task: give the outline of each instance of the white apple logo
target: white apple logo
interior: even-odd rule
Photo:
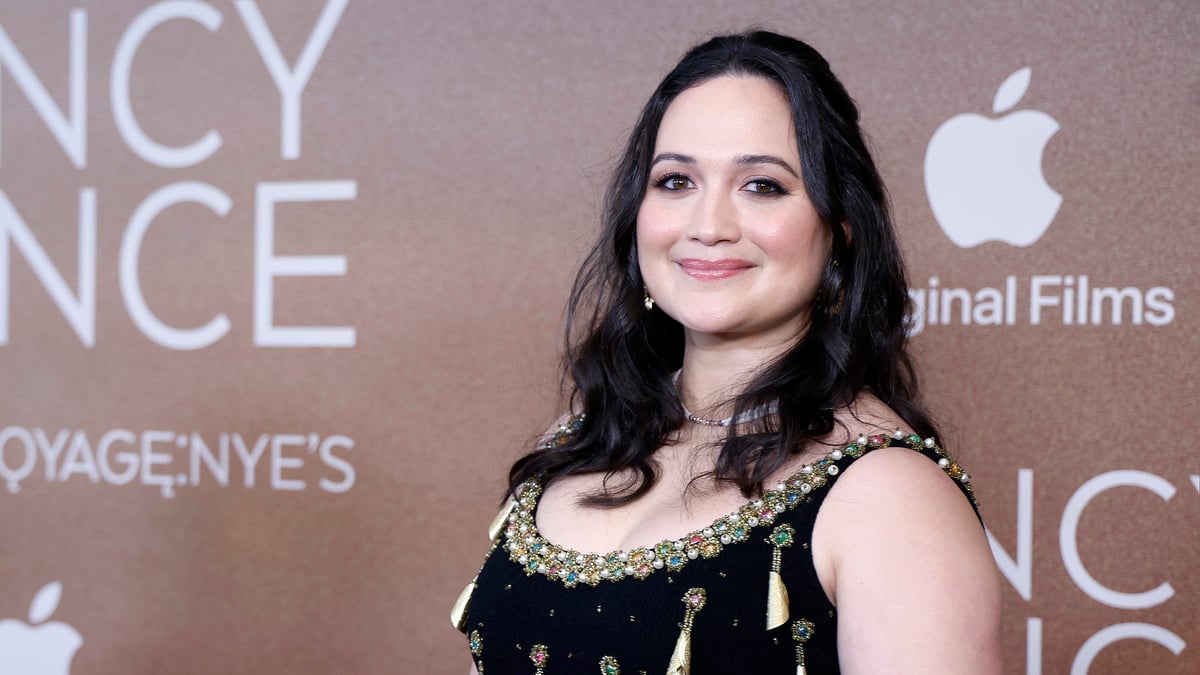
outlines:
[[[83,639],[77,630],[66,623],[55,621],[43,623],[57,609],[63,587],[59,581],[53,581],[42,587],[35,596],[29,611],[29,625],[14,619],[0,620],[0,671],[17,675],[68,675],[71,662],[76,652],[83,643]]]
[[[1063,197],[1047,184],[1042,172],[1041,161],[1045,146],[1060,127],[1055,119],[1041,111],[1022,110],[994,119],[971,113],[959,114],[944,122],[931,137],[925,157],[925,179],[927,194],[934,216],[950,240],[963,249],[991,241],[1001,241],[1014,246],[1029,246],[1042,236],[1053,220]],[[1031,68],[1025,67],[1011,74],[999,87],[994,98],[993,113],[999,114],[1011,109],[1025,93],[1031,80]]]

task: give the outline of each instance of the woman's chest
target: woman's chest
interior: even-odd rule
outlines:
[[[591,477],[552,486],[539,498],[536,513],[537,529],[545,539],[574,550],[599,552],[618,550],[632,550],[677,537],[680,533],[700,530],[724,515],[735,512],[747,501],[736,489],[719,489],[710,485],[689,485],[686,478],[668,475],[660,478],[651,491],[632,502],[609,508],[601,508],[582,505],[580,500],[602,488],[601,479]]]
[[[513,673],[663,673],[684,648],[692,675],[723,673],[796,673],[798,646],[793,624],[802,620],[824,633],[830,646],[836,643],[832,611],[803,579],[798,561],[793,561],[788,580],[792,596],[789,619],[768,628],[774,546],[764,542],[726,550],[718,558],[694,560],[673,571],[665,568],[642,579],[633,578],[570,586],[538,574],[529,575],[500,549],[491,555],[480,574],[467,616],[467,629],[472,651],[483,673]],[[833,650],[809,642],[806,656],[810,673],[837,671],[812,669]]]

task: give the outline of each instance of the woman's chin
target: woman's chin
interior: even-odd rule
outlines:
[[[684,329],[688,344],[700,346],[721,343],[741,343],[745,344],[760,343],[764,345],[791,345],[804,332],[807,322],[798,317],[790,320],[765,324],[758,322],[748,321],[745,317],[730,315],[709,315],[685,317],[681,320],[677,319]]]
[[[715,312],[710,308],[705,311],[683,312],[673,316],[683,327],[686,333],[700,335],[716,335],[742,332],[746,327],[743,320],[732,312]]]

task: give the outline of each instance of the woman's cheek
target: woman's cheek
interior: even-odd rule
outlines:
[[[644,203],[639,211],[636,229],[639,258],[644,263],[661,264],[669,249],[675,240],[675,229],[663,209],[657,208]]]

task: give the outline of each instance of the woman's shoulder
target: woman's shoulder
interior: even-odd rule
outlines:
[[[893,443],[864,453],[843,471],[831,487],[815,523],[813,537],[814,559],[822,584],[847,628],[845,643],[854,647],[853,666],[864,672],[875,672],[896,655],[897,644],[915,650],[901,661],[928,665],[927,671],[967,672],[979,664],[968,655],[932,650],[920,652],[930,626],[949,625],[962,626],[961,642],[989,659],[998,647],[999,579],[986,537],[975,512],[965,473],[932,443],[923,440],[918,444]],[[910,430],[885,406],[868,398],[859,405],[857,420],[880,434]],[[879,607],[892,607],[898,611],[880,612]]]
[[[930,507],[940,512],[945,509],[968,514],[975,530],[980,528],[971,506],[974,500],[968,486],[968,476],[943,448],[939,439],[921,439],[898,414],[872,394],[866,393],[834,416],[838,426],[828,440],[835,445],[852,443],[864,437],[880,437],[902,439],[886,447],[874,447],[854,461],[831,489],[829,499],[860,505],[856,510],[870,504],[873,509],[895,508],[906,504],[905,512],[916,506]]]
[[[875,565],[878,552],[893,549],[885,555],[895,555],[897,550],[919,551],[918,556],[958,555],[962,550],[987,551],[986,541],[979,520],[968,475],[941,446],[939,439],[918,437],[897,413],[873,395],[865,394],[837,414],[838,425],[828,442],[835,444],[860,443],[867,438],[866,449],[844,466],[824,497],[814,528],[814,538],[828,545],[820,547],[830,554],[825,562],[832,567],[852,569],[857,562]]]

